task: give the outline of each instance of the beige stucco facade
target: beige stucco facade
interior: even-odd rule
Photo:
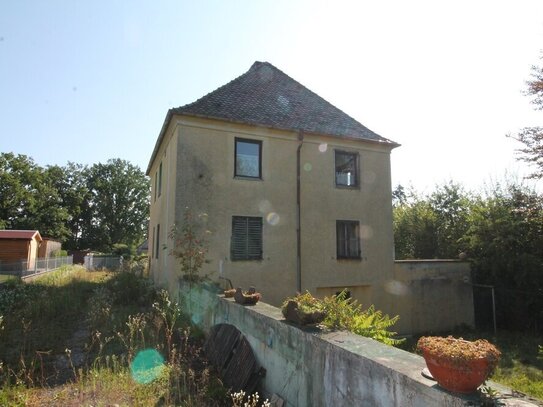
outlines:
[[[181,222],[184,208],[190,208],[196,214],[206,214],[201,218],[209,243],[208,262],[200,272],[217,281],[220,274],[231,280],[235,286],[255,286],[261,291],[266,302],[277,305],[287,296],[295,294],[298,288],[297,275],[297,151],[301,142],[300,159],[301,288],[317,294],[351,287],[353,297],[360,295],[360,300],[367,303],[380,294],[374,285],[393,276],[393,248],[390,172],[390,147],[375,142],[357,141],[304,133],[302,143],[297,132],[272,129],[175,115],[170,122],[149,173],[152,178],[150,232],[151,273],[157,282],[171,286],[177,282],[175,261],[162,246],[171,247],[172,243],[167,237],[168,231],[175,222]],[[232,216],[253,216],[263,218],[263,260],[232,261],[230,254]],[[235,138],[262,141],[262,179],[243,179],[234,177]],[[360,223],[361,259],[337,260],[336,255],[336,220],[354,220]],[[359,154],[360,183],[358,188],[335,187],[335,149]],[[162,162],[162,188],[155,201],[155,190],[160,187],[156,181]],[[156,259],[156,238],[160,241],[159,255]],[[160,236],[156,235],[160,224]]]
[[[167,236],[174,224],[182,222],[184,210],[188,208],[199,217],[200,230],[208,242],[207,260],[200,273],[225,286],[225,278],[230,279],[235,287],[255,287],[263,294],[263,301],[277,306],[300,289],[321,297],[332,295],[346,288],[352,297],[365,307],[374,304],[376,308],[393,315],[400,314],[399,332],[406,333],[441,330],[463,324],[473,325],[473,303],[471,289],[464,280],[469,279],[469,265],[457,262],[433,263],[416,262],[400,264],[394,262],[391,193],[390,153],[393,146],[370,141],[352,140],[314,134],[300,134],[295,132],[174,114],[167,123],[148,172],[152,185],[149,236],[150,272],[156,283],[176,293],[180,272],[176,260],[169,254],[174,242]],[[232,216],[262,217],[262,260],[231,260]],[[234,176],[236,138],[261,142],[261,179],[238,178]],[[337,259],[336,224],[338,220],[359,221],[360,259]],[[337,187],[335,181],[335,150],[358,154],[359,182],[356,188]],[[299,260],[297,231],[298,219],[298,148],[300,152],[300,256]]]

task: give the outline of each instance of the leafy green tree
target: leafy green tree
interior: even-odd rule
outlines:
[[[115,243],[123,243],[130,246],[138,243],[144,238],[147,227],[150,190],[149,180],[141,170],[127,161],[119,159],[109,159],[106,164],[94,164],[88,171],[87,186],[90,201],[83,220],[82,237],[78,244],[100,250],[109,251]]]
[[[520,154],[519,159],[528,163],[534,166],[535,170],[528,178],[543,179],[543,127],[537,126],[523,128],[515,138],[525,146],[518,150]],[[535,106],[536,110],[543,110],[543,66],[532,66],[532,80],[527,82],[528,88],[525,95],[533,97],[532,101]]]
[[[87,186],[87,180],[89,171],[88,167],[78,164],[69,162],[66,166],[51,166],[47,167],[46,171],[52,179],[53,185],[56,189],[60,197],[62,207],[67,211],[68,215],[65,224],[69,232],[64,243],[64,247],[70,250],[87,248],[80,245],[80,241],[84,238],[85,225],[90,224],[91,214],[90,208],[91,204],[91,197],[90,192]]]
[[[45,171],[34,162],[31,158],[24,155],[16,155],[12,153],[1,153],[0,158],[0,227],[11,229],[38,229],[42,235],[57,238],[62,240],[68,235],[68,231],[64,223],[69,215],[63,207],[58,191],[55,187],[55,179],[54,175]]]
[[[436,223],[436,234],[437,242],[436,257],[441,258],[458,258],[459,254],[465,251],[466,247],[463,242],[463,238],[469,226],[468,221],[471,209],[471,199],[459,184],[448,182],[449,183],[437,186],[435,191],[429,196],[429,203],[435,215]]]
[[[462,240],[468,227],[468,219],[470,208],[470,199],[467,193],[457,184],[450,182],[436,187],[435,191],[428,196],[422,196],[413,190],[398,196],[402,199],[397,199],[393,208],[393,222],[395,242],[396,259],[421,259],[444,258],[458,258],[459,254],[465,250],[465,245]]]
[[[417,198],[402,205],[396,206],[393,210],[394,217],[393,221],[395,245],[395,253],[397,259],[427,259],[436,258],[438,253],[437,238],[438,228],[436,215],[428,201]]]
[[[476,283],[495,285],[499,326],[511,329],[542,329],[540,322],[543,315],[543,198],[533,191],[518,185],[497,186],[488,197],[479,197],[474,207],[469,220],[470,227],[466,234],[465,240],[468,245]]]

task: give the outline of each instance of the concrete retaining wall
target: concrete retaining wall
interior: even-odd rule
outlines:
[[[219,323],[233,324],[246,336],[259,362],[268,372],[263,380],[263,389],[268,395],[275,393],[286,401],[287,406],[390,406],[414,407],[435,406],[459,406],[470,405],[475,400],[450,394],[439,389],[434,381],[428,380],[420,374],[426,363],[421,357],[347,332],[332,332],[324,333],[317,329],[303,330],[284,321],[279,309],[261,302],[254,306],[241,306],[200,286],[182,286],[179,292],[179,299],[184,309],[192,316],[192,320],[206,330]]]
[[[449,331],[461,325],[474,326],[474,316],[473,293],[471,282],[470,263],[452,260],[406,260],[394,262],[394,279],[400,289],[394,299],[394,314],[400,315],[400,320],[394,329],[402,333],[421,333]]]

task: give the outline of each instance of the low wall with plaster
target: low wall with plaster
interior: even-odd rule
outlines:
[[[394,278],[402,290],[394,299],[394,314],[400,315],[400,319],[394,329],[401,333],[411,333],[409,334],[450,331],[462,325],[474,326],[474,316],[473,293],[471,282],[470,263],[453,260],[403,260],[394,262]]]
[[[185,311],[191,315],[193,322],[207,330],[219,323],[233,324],[248,339],[259,363],[267,372],[262,384],[265,394],[278,394],[290,406],[397,406],[408,407],[473,405],[474,399],[450,394],[440,389],[435,382],[425,378],[420,374],[426,363],[421,357],[347,332],[322,332],[317,329],[303,329],[285,322],[279,309],[263,303],[252,306],[241,306],[214,293],[211,289],[200,286],[181,286],[179,293],[179,299]]]

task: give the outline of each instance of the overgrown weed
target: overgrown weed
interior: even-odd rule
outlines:
[[[156,291],[147,280],[130,273],[87,272],[77,268],[64,268],[30,284],[11,283],[0,294],[0,310],[9,311],[0,313],[0,405],[94,404],[149,405],[225,405],[228,393],[201,355],[201,341],[195,338],[188,319],[165,291]],[[161,363],[145,372],[154,375],[148,383],[138,383],[134,374],[135,358],[147,351],[156,353]],[[83,334],[83,343],[74,340]]]

